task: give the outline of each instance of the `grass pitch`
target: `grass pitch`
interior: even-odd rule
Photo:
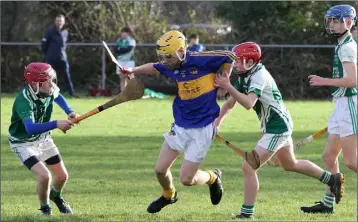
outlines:
[[[146,212],[147,205],[162,194],[154,173],[154,166],[163,140],[162,133],[168,131],[173,120],[171,109],[172,100],[139,100],[123,104],[105,111],[86,120],[65,134],[58,130],[53,131],[53,138],[60,150],[70,176],[63,195],[73,208],[75,215],[61,216],[53,203],[54,216],[50,218],[39,217],[39,203],[35,194],[36,178],[25,167],[21,166],[17,157],[10,151],[7,139],[8,129],[14,96],[3,96],[1,103],[1,219],[5,221],[231,221],[231,213],[239,213],[243,198],[243,174],[241,170],[242,159],[220,142],[215,141],[206,159],[202,165],[202,169],[206,170],[218,167],[223,171],[223,182],[225,191],[221,203],[215,207],[211,203],[207,186],[184,187],[179,181],[179,171],[183,156],[179,157],[172,169],[174,180],[179,196],[179,202],[163,209],[160,213],[152,215]],[[288,173],[279,168],[265,166],[259,171],[260,191],[255,207],[255,220],[260,221],[357,221],[357,175],[344,167],[342,158],[340,157],[341,170],[345,176],[345,194],[341,203],[335,206],[335,215],[309,215],[300,212],[300,205],[310,205],[322,199],[325,187],[317,180],[295,173]],[[333,108],[333,104],[329,102],[286,102],[294,121],[294,138],[295,142],[326,126],[328,118]],[[261,135],[257,118],[253,111],[247,111],[238,106],[221,126],[221,135],[236,145],[248,150],[253,148]],[[323,166],[321,155],[324,149],[327,134],[296,152],[298,158],[304,158]],[[108,98],[67,99],[72,107],[79,113],[83,113],[105,102]],[[56,106],[52,119],[66,119],[65,114]]]

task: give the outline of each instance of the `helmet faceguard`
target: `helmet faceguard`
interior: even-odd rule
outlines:
[[[183,61],[184,61],[186,57],[187,41],[185,37],[181,32],[177,31],[169,31],[162,36],[158,39],[157,44],[156,51],[158,56],[159,62],[167,66],[167,67],[171,69],[178,68]]]
[[[44,97],[51,96],[56,88],[58,89],[57,84],[56,86],[57,81],[56,74],[55,70],[49,64],[45,63],[32,63],[25,67],[24,74],[24,76],[25,80],[29,87],[32,92],[33,93],[40,96],[40,97]]]
[[[259,45],[253,42],[245,42],[234,46],[232,50],[238,58],[235,65],[235,71],[239,73],[240,74],[245,74],[253,68],[259,63],[260,63],[262,55],[261,52]],[[249,60],[252,60],[252,64],[248,65]]]
[[[352,6],[348,5],[338,5],[331,7],[326,13],[324,19],[325,29],[328,34],[337,38],[341,37],[342,36],[348,32],[355,23],[356,21],[356,12],[354,8]]]

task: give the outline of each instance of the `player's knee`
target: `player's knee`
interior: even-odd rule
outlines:
[[[166,175],[167,171],[167,169],[159,168],[160,167],[155,167],[155,169],[154,170],[156,175],[158,176],[162,176]]]
[[[348,168],[354,171],[357,171],[357,162],[355,158],[349,158],[351,159],[345,158],[344,161],[344,165]]]
[[[298,161],[287,164],[282,165],[282,168],[286,171],[291,172],[295,172],[297,171],[296,164],[297,166],[297,162]]]
[[[44,171],[40,173],[37,174],[38,182],[43,184],[47,184],[50,183],[51,179],[51,175],[49,171],[47,170],[45,171]]]
[[[325,164],[328,165],[333,165],[335,164],[337,160],[337,156],[336,156],[329,152],[325,151],[322,155],[322,158]]]
[[[192,186],[194,183],[194,177],[189,176],[185,175],[180,175],[180,180],[183,185],[188,186]]]
[[[251,166],[245,161],[242,166],[243,173],[247,175],[251,174],[255,174],[255,170],[253,170]]]
[[[66,182],[68,180],[69,176],[67,172],[64,172],[59,175],[56,175],[56,179],[60,182]]]

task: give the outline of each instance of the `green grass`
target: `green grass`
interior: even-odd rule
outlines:
[[[180,165],[183,159],[182,154],[173,167],[173,176],[180,200],[175,204],[165,208],[159,214],[151,215],[146,212],[147,205],[162,193],[154,173],[154,167],[163,138],[162,133],[168,131],[173,120],[171,109],[172,100],[139,100],[119,105],[87,120],[64,134],[58,130],[53,131],[53,138],[59,148],[70,175],[64,194],[65,198],[70,202],[76,214],[71,216],[61,216],[55,208],[52,221],[218,221],[231,220],[231,213],[238,213],[243,202],[243,174],[241,170],[242,159],[235,155],[233,151],[215,140],[206,160],[202,163],[202,169],[210,169],[217,167],[222,169],[225,192],[221,203],[216,206],[211,205],[207,186],[184,187],[178,180]],[[346,178],[344,199],[340,204],[335,206],[336,213],[332,215],[311,215],[300,213],[300,205],[309,205],[321,199],[324,193],[324,186],[317,180],[299,174],[286,172],[279,168],[265,166],[259,171],[260,191],[256,205],[255,220],[266,221],[357,221],[357,189],[356,174],[344,167],[340,157],[341,169]],[[7,140],[13,97],[7,96],[1,100],[1,220],[6,221],[39,221],[50,220],[39,216],[39,204],[35,193],[36,179],[25,167],[21,166],[16,156],[10,151]],[[294,141],[304,138],[313,132],[325,126],[333,106],[330,102],[286,102],[295,123]],[[254,112],[249,112],[237,106],[221,128],[221,135],[237,145],[246,149],[252,149],[260,138],[259,124]],[[326,134],[316,141],[297,151],[297,157],[308,159],[323,167],[321,156],[326,142]],[[71,105],[78,113],[83,113],[105,102],[107,98],[68,99]],[[66,118],[63,112],[56,106],[52,119]]]

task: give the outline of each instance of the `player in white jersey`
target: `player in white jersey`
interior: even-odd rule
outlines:
[[[328,127],[328,141],[326,149],[323,154],[325,169],[333,173],[339,172],[338,157],[343,150],[344,165],[357,173],[357,45],[349,31],[356,21],[356,11],[351,5],[337,5],[330,8],[325,15],[325,26],[327,33],[337,38],[338,43],[335,49],[332,71],[332,78],[324,78],[314,75],[308,76],[310,85],[315,86],[330,86],[335,106],[334,110],[329,120]],[[322,201],[318,201],[316,205],[309,207],[301,207],[301,210],[308,213],[333,213],[334,197],[328,188]]]
[[[339,173],[335,174],[325,171],[310,161],[304,160],[297,160],[293,151],[293,142],[291,136],[293,128],[291,117],[282,100],[282,97],[273,78],[261,62],[261,49],[255,42],[245,42],[234,47],[232,51],[237,55],[234,68],[239,74],[235,86],[231,85],[228,73],[223,73],[216,77],[215,85],[220,88],[226,90],[230,93],[230,97],[221,108],[219,116],[215,121],[216,126],[219,128],[224,116],[228,114],[235,104],[239,103],[248,110],[252,108],[255,110],[260,121],[263,134],[262,138],[258,142],[255,149],[259,156],[261,165],[265,164],[272,156],[276,154],[281,166],[287,171],[291,171],[307,175],[319,179],[323,184],[328,184],[339,202],[340,201],[342,188],[343,175]],[[259,187],[257,172],[258,168],[254,169],[245,161],[242,167],[244,175],[244,204],[242,205],[241,212],[236,218],[252,218],[254,211],[254,204],[256,200]]]
[[[120,34],[120,39],[117,40],[116,45],[115,47],[117,56],[117,60],[120,65],[125,68],[131,68],[135,67],[134,52],[136,46],[136,42],[134,38],[132,36],[132,32],[130,28],[128,27],[123,27]],[[116,68],[116,74],[119,75],[120,81],[120,91],[123,91],[125,87],[127,84],[127,78],[123,75],[121,75],[121,71],[117,65]]]

